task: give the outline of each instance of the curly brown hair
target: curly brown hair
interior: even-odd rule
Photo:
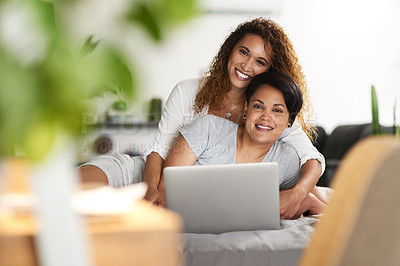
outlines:
[[[307,83],[293,46],[287,35],[280,25],[271,20],[262,18],[257,18],[238,25],[236,29],[226,38],[218,53],[214,58],[211,64],[208,72],[204,75],[201,88],[197,94],[195,99],[194,110],[199,113],[203,111],[206,107],[213,110],[220,110],[224,109],[224,101],[227,99],[228,93],[231,89],[231,85],[227,67],[229,58],[234,46],[248,34],[254,34],[259,36],[272,46],[272,64],[268,71],[272,71],[284,73],[290,76],[297,84],[303,95],[303,106],[298,115],[297,118],[303,129],[310,139],[314,139],[316,135],[316,131],[314,126],[310,126],[308,123],[312,115],[312,111]]]

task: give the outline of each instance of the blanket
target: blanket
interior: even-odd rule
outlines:
[[[183,234],[183,255],[184,265],[197,266],[209,266],[213,265],[224,266],[247,265],[258,266],[275,266],[296,265],[303,250],[307,245],[314,229],[313,225],[319,219],[316,217],[302,217],[295,220],[285,220],[281,221],[281,230],[263,230],[236,232],[231,232],[219,234],[197,234],[187,233]]]
[[[187,233],[183,234],[183,244],[181,250],[185,266],[256,266],[289,266],[297,264],[304,249],[308,244],[314,229],[314,224],[318,221],[320,216],[311,216],[307,217],[303,217],[293,220],[281,220],[281,230],[263,230],[249,231],[231,232],[219,234],[199,234]],[[329,201],[333,193],[333,189],[322,187],[318,187],[321,194]]]

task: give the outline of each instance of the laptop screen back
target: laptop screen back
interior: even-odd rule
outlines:
[[[249,164],[241,164],[198,166],[168,167],[164,169],[166,204],[167,208],[179,213],[183,219],[185,232],[196,233],[220,233],[232,231],[264,230],[275,229],[280,229],[279,200],[279,186],[278,167],[277,163],[253,163]]]

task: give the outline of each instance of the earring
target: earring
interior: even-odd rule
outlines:
[[[288,128],[292,127],[291,126],[290,122],[288,125]]]
[[[246,114],[243,114],[243,118],[245,121],[246,117]]]

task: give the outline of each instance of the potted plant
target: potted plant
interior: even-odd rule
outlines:
[[[74,146],[87,122],[83,114],[93,112],[82,99],[108,91],[113,92],[117,89],[130,99],[136,89],[132,70],[124,59],[122,52],[118,48],[108,45],[94,51],[97,45],[90,36],[83,46],[78,46],[61,14],[67,10],[71,10],[81,1],[58,1],[0,0],[0,20],[3,27],[14,27],[0,33],[0,161],[15,154],[22,155],[34,168],[31,180],[37,199],[37,214],[42,226],[37,241],[40,265],[87,265],[91,263],[87,255],[84,236],[79,218],[70,207],[70,197],[77,184]],[[126,23],[142,26],[156,42],[160,42],[170,27],[186,21],[195,13],[196,0],[156,0],[152,1],[132,1],[129,9],[126,10]],[[115,106],[119,108],[125,107],[121,102]]]

